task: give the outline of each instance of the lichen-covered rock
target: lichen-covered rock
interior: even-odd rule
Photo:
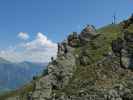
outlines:
[[[72,76],[74,71],[75,71],[76,67],[76,63],[74,55],[70,54],[72,53],[67,53],[65,57],[65,59],[60,60],[60,58],[56,59],[55,63],[56,62],[57,63],[51,64],[48,66],[48,70],[51,82],[52,85],[54,89],[60,89],[67,85],[69,81],[69,80]]]
[[[116,90],[113,89],[109,91],[107,96],[106,99],[107,100],[122,100],[122,99]]]
[[[84,43],[88,42],[97,36],[98,34],[96,31],[95,27],[92,25],[87,25],[80,34],[79,36],[81,43],[86,44]]]
[[[132,68],[133,66],[133,33],[127,32],[129,31],[124,31],[124,34],[122,38],[117,38],[117,39],[112,41],[112,49],[115,54],[120,57],[120,63],[122,67],[127,68]]]
[[[121,51],[123,48],[123,40],[121,38],[117,38],[117,39],[112,41],[112,49],[114,53],[118,56],[120,56]]]
[[[69,35],[67,39],[68,41],[68,45],[72,47],[79,47],[80,45],[79,34],[78,36],[77,32],[73,32],[73,33]]]
[[[80,58],[80,64],[83,65],[87,65],[91,64],[91,61],[89,57],[87,56],[83,56],[83,54]]]
[[[133,14],[132,14],[129,19],[125,20],[121,23],[123,29],[127,29],[132,23],[133,25]]]
[[[31,96],[32,99],[30,100],[48,100],[46,99],[50,98],[52,92],[52,88],[49,78],[49,76],[46,76],[38,80],[35,84],[35,89],[32,94],[32,98]]]

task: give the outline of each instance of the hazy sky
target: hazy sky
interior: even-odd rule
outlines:
[[[133,12],[133,0],[0,0],[0,56],[9,59],[7,60],[18,61],[28,60],[31,61],[43,61],[47,60],[52,56],[56,54],[51,54],[50,50],[55,51],[56,51],[56,46],[55,42],[57,42],[63,40],[70,32],[75,31],[80,31],[84,25],[88,24],[92,24],[96,26],[97,27],[101,27],[107,24],[111,24],[113,14],[116,13],[117,18],[117,22],[118,21],[128,18],[128,16],[132,14]]]

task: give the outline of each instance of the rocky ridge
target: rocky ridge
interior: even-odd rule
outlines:
[[[36,81],[35,81],[34,85],[34,89],[29,93],[20,97],[21,96],[6,99],[8,100],[133,100],[133,74],[132,70],[133,64],[133,33],[128,31],[126,31],[125,27],[122,29],[125,29],[121,31],[121,36],[111,41],[110,48],[111,46],[112,50],[109,50],[103,49],[105,43],[106,37],[105,37],[100,33],[98,33],[96,29],[91,25],[87,25],[79,35],[75,32],[74,32],[68,36],[67,40],[65,40],[61,43],[58,44],[58,50],[57,59],[51,58],[51,61],[48,66],[48,75],[42,77]],[[126,27],[133,23],[132,18],[132,17],[126,21],[122,23],[122,25],[127,25]],[[95,41],[104,41],[103,44],[98,43]],[[97,52],[104,52],[101,54],[97,54]],[[123,24],[123,23],[127,23],[127,22],[131,24]],[[103,40],[100,39],[102,38]]]

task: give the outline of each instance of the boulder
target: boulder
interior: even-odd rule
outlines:
[[[33,91],[32,95],[32,99],[30,100],[48,100],[46,99],[50,98],[52,92],[52,88],[49,78],[49,76],[44,76],[46,77],[43,77],[37,81],[36,80],[35,87],[35,91]]]
[[[115,54],[119,56],[120,56],[121,51],[123,48],[123,40],[121,38],[117,38],[117,39],[112,41],[112,49]]]
[[[133,42],[133,33],[129,32],[125,30],[124,33],[124,40],[127,42]]]
[[[79,37],[81,42],[84,43],[88,42],[97,36],[98,34],[96,31],[95,27],[92,25],[87,25],[80,34]]]
[[[133,13],[130,18],[128,20],[124,20],[121,24],[122,25],[122,29],[127,29],[132,23],[133,25]]]
[[[124,31],[123,33],[123,37],[121,38],[117,38],[117,39],[112,41],[112,50],[116,56],[120,57],[120,63],[122,67],[127,68],[133,68],[133,33],[127,32],[129,31]]]
[[[108,92],[108,94],[106,100],[122,100],[122,99],[116,90],[112,89]]]
[[[80,64],[85,66],[86,65],[92,64],[91,63],[91,61],[88,56],[81,56],[80,59]]]
[[[56,59],[56,63],[52,64],[52,63],[48,66],[48,70],[50,81],[52,85],[52,89],[55,90],[61,89],[68,84],[69,80],[72,76],[74,71],[75,71],[76,67],[75,69],[76,65],[76,60],[74,55],[69,52],[68,52],[65,57],[65,59],[61,59],[61,57],[59,57]]]
[[[73,32],[73,33],[69,35],[67,41],[68,39],[68,45],[72,47],[78,47],[80,44],[79,36],[78,36],[77,32]]]

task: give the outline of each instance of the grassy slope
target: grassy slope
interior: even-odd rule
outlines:
[[[28,84],[27,84],[19,89],[9,92],[4,93],[0,95],[0,100],[4,100],[9,97],[13,97],[18,95],[22,95],[27,93],[31,91],[32,91],[33,87],[33,83],[32,85],[33,82],[32,82]]]
[[[117,37],[121,35],[120,26],[121,25],[110,25],[103,27],[99,29],[98,28],[98,32],[102,34],[102,35],[97,38],[90,44],[76,50],[76,53],[80,53],[81,49],[85,50],[89,50],[88,51],[90,55],[90,58],[92,58],[92,61],[95,62],[98,60],[100,60],[103,56],[104,54],[111,50],[110,45],[111,41]],[[78,70],[76,71],[72,80],[69,85],[64,89],[60,91],[63,91],[69,94],[69,93],[72,94],[70,93],[75,93],[76,90],[77,92],[77,86],[75,91],[74,89],[76,83],[78,87],[79,86],[81,85],[80,83],[80,79],[84,80],[84,81],[88,79],[89,78],[90,80],[93,74],[94,76],[96,75],[94,70],[98,68],[93,66],[91,66],[87,68],[83,66],[82,68],[82,66],[78,66]],[[23,87],[22,88],[15,91],[9,92],[4,94],[0,96],[0,100],[4,100],[6,98],[14,96],[21,95],[28,93],[28,92],[32,91],[33,87],[32,83],[28,84]],[[133,33],[133,25],[131,25],[128,30],[132,31]],[[88,83],[93,84],[94,84],[95,81],[93,82],[94,79],[92,79],[93,80]],[[77,78],[78,82],[74,80],[76,80]],[[90,47],[91,44],[91,48]],[[89,47],[90,49],[88,49]],[[89,75],[88,73],[89,71]],[[93,68],[90,68],[91,67]]]
[[[96,88],[96,87],[99,88],[99,87],[102,88],[106,87],[107,88],[112,87],[110,86],[114,84],[113,83],[121,82],[125,78],[121,79],[122,78],[118,76],[121,76],[122,73],[126,79],[128,75],[126,71],[125,70],[121,70],[117,72],[114,73],[110,66],[114,64],[112,63],[116,63],[118,62],[114,62],[108,61],[105,65],[100,68],[97,66],[93,65],[83,66],[79,65],[78,68],[70,82],[68,86],[59,92],[64,92],[68,94],[69,95],[76,95],[77,92],[81,90],[81,88],[85,88],[89,90],[90,89],[86,87],[89,83],[89,86]],[[102,34],[97,38],[95,40],[91,41],[92,43],[84,46],[78,50],[76,50],[78,54],[82,53],[79,51],[86,51],[90,57],[91,58],[91,62],[95,63],[96,61],[101,60],[104,56],[105,55],[110,51],[111,51],[111,44],[112,40],[116,39],[117,37],[121,37],[121,30],[120,25],[109,25],[99,29],[98,32]],[[106,80],[101,80],[101,76],[99,79],[97,73],[98,72],[103,72],[101,75],[105,73],[106,77],[107,76]],[[128,30],[132,32],[133,32],[133,25],[131,25]],[[107,71],[110,71],[108,74]],[[118,61],[117,57],[116,60],[117,61]],[[101,85],[105,84],[104,85],[104,86]],[[133,74],[133,73],[129,73],[132,74]],[[106,85],[108,86],[105,86]]]

